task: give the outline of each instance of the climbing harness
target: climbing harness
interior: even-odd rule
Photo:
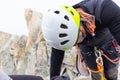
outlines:
[[[82,61],[84,62],[84,68],[86,68],[89,72],[94,73],[98,73],[99,74],[101,79],[99,80],[108,80],[105,78],[104,71],[104,66],[102,65],[104,65],[102,57],[104,57],[109,61],[112,63],[117,64],[119,62],[120,58],[120,57],[117,57],[117,58],[113,60],[109,58],[106,54],[104,54],[103,50],[99,49],[97,49],[96,45],[94,48],[94,53],[96,57],[96,61],[97,67],[98,70],[93,70],[88,67],[85,63],[86,62]],[[86,13],[80,8],[75,9],[78,11],[81,17],[81,27],[82,25],[81,30],[79,30],[83,33],[85,31],[82,31],[82,26],[84,28],[84,30],[92,36],[95,36],[95,33],[94,32],[96,27],[95,24],[95,17],[92,15]],[[80,50],[78,46],[79,45],[75,46],[76,52],[77,50],[78,59],[83,60],[83,59],[82,54],[81,56]],[[112,41],[112,44],[114,48],[115,48],[118,53],[120,53],[120,46],[114,41]]]
[[[98,70],[100,77],[101,75],[101,80],[106,80],[106,79],[104,75],[104,71],[103,60],[101,56],[101,52],[99,50],[98,51],[96,47],[94,47],[96,58],[97,56],[96,61]]]

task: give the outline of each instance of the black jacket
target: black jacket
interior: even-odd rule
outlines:
[[[96,45],[100,46],[105,43],[105,42],[110,40],[112,37],[112,36],[113,35],[120,45],[120,10],[119,6],[118,6],[111,0],[85,0],[81,2],[72,6],[75,8],[80,7],[86,12],[95,16],[96,20],[95,19],[96,28],[95,32],[96,36],[94,37],[93,37],[88,34],[87,35],[87,36],[83,42],[81,43],[85,44],[88,43],[86,44],[90,46],[94,46]],[[58,75],[59,75],[61,66],[64,56],[64,51],[58,50],[54,48],[52,48],[50,68],[50,77],[52,77]],[[111,34],[112,32],[112,34],[111,36]]]
[[[96,23],[97,29],[102,29],[106,27],[108,27],[113,36],[115,37],[119,44],[120,44],[120,36],[119,38],[120,30],[120,10],[119,6],[115,4],[112,0],[85,0],[73,6],[75,8],[80,7],[86,12],[95,16],[96,20]]]

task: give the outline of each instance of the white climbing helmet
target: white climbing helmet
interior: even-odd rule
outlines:
[[[78,12],[72,7],[67,5],[62,5],[64,6],[60,6],[50,9],[43,15],[42,28],[43,35],[45,40],[53,47],[60,50],[67,50],[73,47],[77,41],[79,32],[80,24],[80,16]]]

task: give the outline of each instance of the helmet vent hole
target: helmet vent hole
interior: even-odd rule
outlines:
[[[65,14],[64,18],[69,21],[68,15],[67,17]]]
[[[62,23],[60,27],[64,29],[68,29],[69,28],[65,25],[63,24]]]
[[[60,38],[68,36],[66,33],[63,33],[59,34],[59,36]]]
[[[59,14],[60,12],[59,11],[55,11],[54,13]]]
[[[61,45],[63,45],[67,43],[68,42],[70,41],[68,40],[61,42]]]
[[[65,6],[65,8],[68,8],[68,6]]]
[[[73,16],[74,16],[74,13],[71,11],[70,11]]]
[[[50,10],[49,8],[48,13]]]

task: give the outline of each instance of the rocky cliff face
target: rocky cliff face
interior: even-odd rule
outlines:
[[[49,74],[50,62],[51,46],[48,45],[44,40],[42,34],[41,28],[42,14],[38,12],[34,11],[30,9],[26,9],[25,16],[25,18],[29,33],[28,32],[28,36],[23,35],[21,36],[16,35],[12,35],[8,33],[2,32],[0,32],[0,68],[5,72],[8,74],[25,74],[38,75],[44,78],[44,80],[49,80]],[[66,52],[62,66],[62,67],[61,75],[67,75],[69,76],[71,80],[84,80],[80,78],[76,69],[76,54],[77,54],[74,48],[73,48],[70,50],[66,51]]]
[[[0,32],[0,68],[8,74],[26,74],[37,75],[41,76],[46,79],[49,79],[49,65],[50,57],[51,47],[44,41],[41,42],[37,44],[32,45],[27,52],[25,49],[27,38],[27,36],[20,36],[8,34],[9,33]],[[75,57],[76,53],[73,48],[73,50],[70,50],[65,53],[67,53],[67,57],[66,55],[63,63],[62,71],[66,70],[67,74],[72,76],[70,77],[73,78],[78,74],[77,73],[75,67]]]

